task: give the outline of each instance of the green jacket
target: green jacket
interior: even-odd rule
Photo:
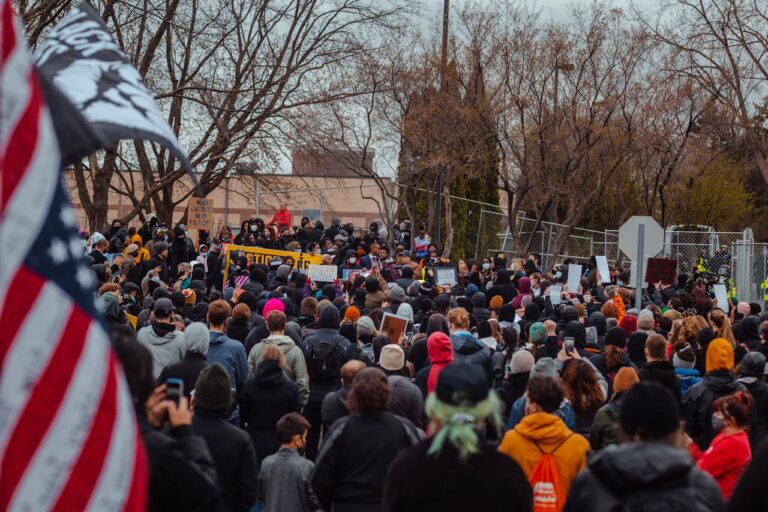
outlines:
[[[624,396],[623,392],[612,400],[603,406],[597,411],[592,427],[590,435],[590,443],[592,450],[599,450],[610,445],[618,444],[618,429],[619,415]]]

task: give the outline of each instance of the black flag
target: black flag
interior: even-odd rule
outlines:
[[[161,114],[150,91],[146,87],[140,74],[132,65],[91,5],[84,1],[62,19],[39,47],[35,55],[36,65],[41,74],[68,98],[102,140],[112,145],[122,139],[151,140],[166,146],[188,172],[193,172],[188,158],[172,130]],[[59,116],[54,102],[51,106],[55,118]]]

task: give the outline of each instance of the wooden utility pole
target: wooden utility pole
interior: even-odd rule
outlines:
[[[440,84],[441,92],[445,94],[447,87],[448,44],[449,16],[449,0],[444,0],[443,11],[443,21],[440,70]],[[436,195],[435,205],[433,241],[438,247],[441,247],[441,224],[442,208],[443,182],[443,169],[438,167],[435,188]]]

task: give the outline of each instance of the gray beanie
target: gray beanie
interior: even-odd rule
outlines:
[[[283,264],[278,267],[276,274],[278,276],[276,277],[287,278],[291,271],[291,267],[288,265]]]
[[[534,366],[531,370],[530,377],[545,377],[556,378],[558,377],[558,373],[553,359],[549,357],[543,357],[536,362]]]
[[[363,316],[358,319],[357,324],[357,331],[358,335],[363,336],[370,336],[375,334],[375,327],[373,321],[369,316]]]
[[[389,287],[388,294],[389,300],[400,303],[404,302],[405,298],[405,293],[403,289],[399,285],[395,284],[390,284]]]
[[[515,374],[519,373],[530,372],[534,365],[535,361],[533,355],[527,349],[520,349],[515,351],[511,359],[510,366],[510,374]]]

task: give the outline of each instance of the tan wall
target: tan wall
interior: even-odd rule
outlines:
[[[375,200],[381,201],[381,193],[373,180],[356,178],[336,178],[302,177],[287,175],[267,175],[258,179],[233,177],[224,181],[221,186],[208,195],[214,202],[214,217],[217,228],[227,223],[231,226],[238,226],[244,220],[258,215],[268,222],[281,203],[286,202],[294,217],[294,225],[299,223],[303,209],[321,210],[323,223],[329,224],[331,217],[338,216],[345,222],[350,222],[357,226],[366,226],[381,216]],[[133,206],[127,197],[110,191],[108,220],[119,218],[130,212]],[[64,176],[81,225],[87,226],[86,216],[78,199],[73,176],[69,170]],[[174,187],[174,198],[181,198],[189,191],[190,180],[186,178]],[[122,173],[127,182],[132,179],[136,190],[141,190],[141,175],[137,173]],[[180,219],[186,208],[186,201],[175,209],[174,222]],[[113,181],[113,185],[124,189],[122,182],[117,176]],[[138,226],[139,222],[136,217],[130,224]]]

